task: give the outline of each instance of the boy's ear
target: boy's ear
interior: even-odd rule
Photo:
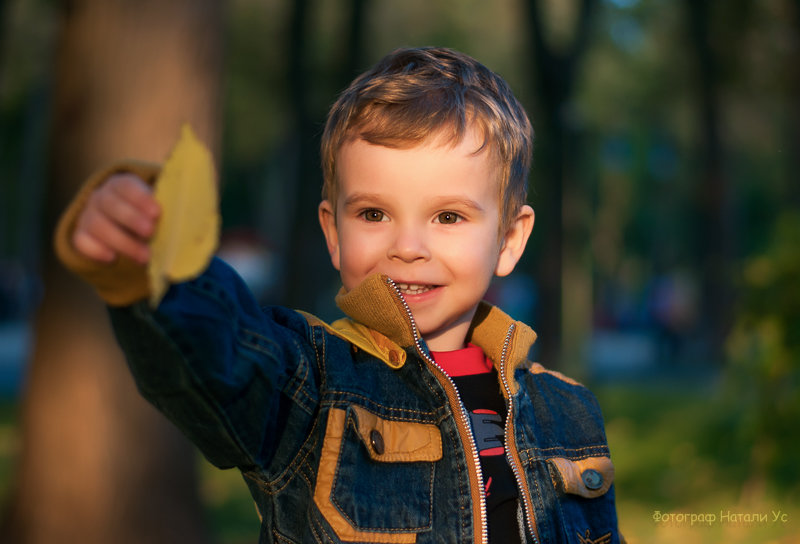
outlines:
[[[318,211],[318,218],[325,237],[327,246],[331,259],[333,265],[336,270],[340,270],[340,256],[339,243],[334,210],[331,204],[328,200],[324,200],[319,204]]]
[[[511,273],[522,255],[533,227],[535,215],[533,209],[527,205],[523,205],[520,210],[514,222],[505,234],[499,256],[495,272],[496,276],[506,276]]]

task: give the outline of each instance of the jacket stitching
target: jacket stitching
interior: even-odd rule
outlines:
[[[430,504],[428,516],[429,521],[427,529],[431,529],[433,525],[434,491],[434,483],[436,480],[436,469],[437,463],[432,461],[431,466],[430,482],[429,491],[429,504]]]
[[[306,440],[301,446],[300,449],[293,459],[286,465],[285,469],[271,479],[262,478],[260,475],[250,471],[243,474],[253,481],[265,492],[271,495],[276,495],[285,489],[296,475],[300,473],[308,458],[313,452],[317,442],[316,430],[319,424],[319,419],[316,418]]]
[[[414,357],[418,364],[424,382],[433,397],[438,403],[440,407],[439,410],[444,410],[446,406],[449,406],[449,401],[441,385],[428,367],[418,356]]]
[[[471,502],[471,487],[469,481],[469,473],[468,468],[457,459],[455,463],[456,469],[458,473],[458,480],[460,488],[459,499],[460,509],[461,513],[467,512],[471,512],[470,504]],[[452,444],[460,444],[460,438],[455,428],[458,425],[454,422],[454,426],[447,431]],[[460,515],[461,532],[463,533],[471,528],[470,516]],[[466,448],[460,448],[466,458]]]
[[[317,340],[317,335],[319,331],[319,327],[313,326],[309,326],[310,332],[310,342],[313,348],[315,356],[315,360],[320,382],[318,393],[321,394],[321,392],[326,390],[327,384],[327,378],[325,366],[326,348],[326,338],[323,333]],[[318,347],[318,341],[321,346]]]
[[[308,367],[302,363],[306,361],[305,357],[301,356],[295,372],[284,387],[286,393],[291,392],[290,398],[298,403],[302,409],[311,415],[313,414],[313,399],[305,390],[303,386],[307,383]],[[255,351],[272,359],[278,359],[272,351],[280,351],[280,346],[270,339],[264,337],[249,329],[243,328],[241,333],[262,340],[273,348],[271,350],[246,338],[239,339],[238,343],[244,347]],[[297,353],[302,353],[302,347],[293,339],[293,343]],[[298,372],[302,369],[304,373],[302,379],[299,379]],[[303,401],[299,400],[298,394],[302,394],[305,398]]]
[[[548,469],[553,487],[555,489],[559,489],[560,485],[566,488],[566,482],[565,484],[564,479],[559,470],[553,470],[548,462]]]
[[[591,445],[586,447],[574,448],[569,448],[557,446],[545,448],[532,447],[519,451],[530,452],[549,452],[553,451],[564,452],[582,452],[582,455],[575,458],[583,458],[597,456],[590,453],[595,450],[602,451],[607,453],[607,447],[603,445]],[[536,458],[536,455],[531,455],[532,458]]]
[[[306,358],[300,355],[296,370],[287,383],[284,388],[287,393],[291,392],[289,397],[300,405],[300,407],[310,415],[313,415],[313,407],[315,403],[313,396],[309,394],[305,387],[308,381],[308,374],[309,370]],[[239,343],[247,347],[272,358],[276,358],[274,353],[266,347],[246,339],[242,339]],[[272,340],[267,338],[253,330],[244,328],[242,332],[252,337],[263,341],[275,350],[280,351],[280,346]],[[297,339],[292,338],[292,343],[297,353],[302,354],[303,350]],[[303,400],[298,396],[302,394]]]
[[[327,389],[327,370],[326,366],[327,338],[322,327],[316,326],[311,326],[311,336],[317,358],[317,362],[320,378],[320,391],[323,391]],[[319,338],[321,354],[317,352],[317,336],[321,332]]]
[[[609,448],[605,445],[590,445],[585,447],[575,448],[568,448],[557,446],[545,448],[534,447],[530,448],[518,449],[518,452],[525,455],[529,461],[542,460],[546,460],[550,458],[539,455],[539,453],[554,452],[580,452],[580,455],[570,457],[571,460],[583,459],[600,456],[609,456]]]
[[[534,509],[540,512],[545,511],[544,502],[544,498],[542,495],[541,483],[534,473],[534,478],[529,478],[529,489],[530,487],[530,480],[533,480],[533,484],[535,488],[535,493],[531,490],[531,500],[536,503]],[[539,528],[541,539],[541,525],[537,524]]]
[[[240,340],[240,342],[246,344],[251,348],[255,350],[268,355],[274,357],[272,350],[280,351],[280,345],[273,339],[265,336],[254,330],[247,328],[241,328],[242,333],[246,334],[253,339],[248,338]],[[264,345],[257,343],[261,341]]]
[[[409,408],[402,408],[390,406],[376,402],[372,399],[364,395],[347,391],[329,390],[330,394],[340,395],[346,398],[341,399],[330,399],[323,402],[322,405],[336,406],[343,403],[350,405],[349,398],[357,399],[363,402],[365,406],[373,406],[381,410],[404,413],[415,413],[423,416],[427,416],[426,419],[417,419],[407,416],[381,416],[385,419],[390,419],[398,421],[404,421],[424,423],[431,423],[441,421],[441,418],[436,418],[437,414],[436,411],[421,411]]]
[[[309,526],[315,538],[318,542],[322,542],[322,538],[321,538],[319,533],[315,527],[319,527],[319,530],[323,532],[325,536],[328,540],[333,540],[330,536],[324,529],[321,524],[322,523],[316,522],[318,523],[311,523]]]
[[[311,431],[309,441],[302,446],[306,451],[301,457],[293,459],[284,471],[275,478],[268,482],[270,489],[264,489],[272,495],[278,494],[286,488],[297,474],[301,474],[302,467],[307,464],[306,462],[314,450],[319,439],[316,435],[317,422],[316,421]],[[279,484],[280,480],[284,480],[281,486]],[[312,439],[313,443],[309,443]],[[306,444],[309,446],[306,448]]]
[[[568,529],[565,523],[565,518],[562,506],[562,501],[560,497],[556,497],[554,501],[558,510],[559,517],[562,533],[563,534],[568,534]],[[546,467],[552,479],[553,477],[553,467],[548,463]],[[554,487],[553,492],[554,496],[556,493],[556,487]]]
[[[310,342],[312,347],[314,351],[315,360],[317,361],[317,366],[319,366],[320,355],[317,346],[316,337],[314,327],[311,327],[310,334],[311,332]]]
[[[309,363],[305,357],[301,357],[300,362],[297,369],[291,378],[290,383],[299,382],[294,390],[291,398],[296,401],[300,402],[298,395],[302,395],[305,399],[305,410],[311,415],[314,402],[313,398],[306,390],[305,386],[308,380]],[[302,353],[302,349],[295,339],[294,343],[299,353]],[[301,367],[303,372],[301,379],[299,373]]]
[[[294,399],[298,391],[302,388],[306,381],[307,375],[306,358],[302,355],[290,379],[287,383],[287,389],[291,383],[293,393],[292,398]],[[293,346],[297,351],[297,353],[302,353],[302,347],[296,341],[292,341]]]
[[[308,487],[309,491],[310,494],[311,492],[312,494],[314,485],[308,475],[304,472],[303,473],[302,467],[297,471],[297,475],[305,481]]]
[[[272,533],[273,537],[277,540],[291,544],[297,544],[297,541],[287,538],[280,534],[273,528]]]

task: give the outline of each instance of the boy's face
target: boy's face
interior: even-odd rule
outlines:
[[[339,192],[334,216],[333,202],[323,201],[320,205],[320,220],[334,267],[339,270],[345,289],[351,290],[370,274],[384,273],[396,282],[409,306],[419,330],[432,351],[447,351],[462,348],[477,305],[485,294],[493,275],[505,275],[511,272],[522,253],[533,223],[533,211],[525,205],[515,223],[504,236],[499,236],[501,219],[496,168],[488,152],[473,153],[482,143],[472,129],[457,146],[438,145],[435,139],[409,149],[397,149],[370,144],[360,139],[344,143],[338,155]]]

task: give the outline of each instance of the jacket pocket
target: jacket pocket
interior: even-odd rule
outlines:
[[[442,444],[440,432],[435,425],[418,422],[393,420],[381,417],[359,406],[351,406],[346,409],[333,408],[329,411],[314,495],[315,505],[342,542],[414,543],[418,533],[431,529],[432,520],[432,496],[435,462],[442,458]]]

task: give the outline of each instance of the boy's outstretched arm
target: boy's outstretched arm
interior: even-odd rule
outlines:
[[[234,271],[216,259],[198,279],[175,283],[156,309],[144,302],[151,296],[147,270],[149,238],[153,235],[161,214],[151,188],[162,171],[159,165],[126,162],[91,176],[62,217],[56,230],[55,245],[59,257],[65,266],[93,286],[110,308],[110,314],[115,336],[123,350],[140,392],[190,437],[211,462],[221,467],[266,467],[277,454],[281,465],[299,446],[296,434],[283,432],[287,426],[294,429],[310,427],[317,400],[319,371],[316,350],[308,341],[308,321],[296,312],[277,308],[263,310]]]

